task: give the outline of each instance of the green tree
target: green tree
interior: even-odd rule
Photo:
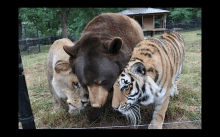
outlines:
[[[23,21],[21,22],[26,22],[31,23],[35,26],[36,26],[39,31],[45,36],[54,35],[56,35],[57,30],[59,29],[60,21],[58,18],[59,18],[59,13],[60,11],[56,8],[20,8],[19,11],[19,20]]]
[[[74,8],[71,12],[69,17],[68,20],[68,26],[69,32],[70,34],[74,34],[74,36],[77,40],[79,38],[81,34],[84,29],[84,28],[88,23],[91,20],[96,16],[102,13],[109,12],[115,13],[127,9],[125,8]]]
[[[199,8],[173,8],[173,9],[171,8],[170,10],[169,19],[178,20],[182,19],[182,21],[183,23],[188,22],[193,18],[201,18],[201,9]]]
[[[125,10],[127,8],[20,8],[19,11],[19,20],[23,22],[33,23],[34,26],[37,26],[37,28],[43,36],[54,36],[56,35],[58,30],[62,29],[62,37],[72,37],[72,33],[73,34],[75,39],[78,39],[84,28],[91,19],[100,14],[104,12],[118,12],[122,10]]]
[[[19,36],[21,36],[21,22],[28,22],[28,24],[33,24],[30,26],[36,26],[41,37],[46,36],[53,36],[57,35],[58,30],[62,30],[62,37],[70,37],[70,38],[74,36],[75,40],[79,38],[84,28],[88,23],[88,22],[96,16],[104,12],[113,12],[113,13],[117,12],[128,9],[126,8],[19,8]],[[189,21],[193,18],[201,18],[201,8],[161,8],[164,9],[169,10],[170,12],[167,17],[168,20],[179,20],[181,19],[183,23]]]

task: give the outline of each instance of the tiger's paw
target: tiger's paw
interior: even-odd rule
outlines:
[[[148,129],[162,129],[162,124],[153,124],[151,123],[148,127]]]
[[[150,76],[147,76],[147,80],[150,86],[150,88],[153,90],[151,90],[153,94],[158,95],[156,96],[160,96],[159,90],[160,88],[159,87]]]
[[[175,88],[174,93],[175,96],[179,95],[179,93],[178,89],[176,89]]]
[[[179,90],[178,92],[177,88],[172,88],[174,89],[171,89],[170,97],[171,95],[171,97],[179,95]]]

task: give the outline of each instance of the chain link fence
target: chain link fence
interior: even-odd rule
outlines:
[[[186,22],[182,22],[182,20],[175,21],[173,20],[167,21],[166,26],[167,29],[180,28],[184,30],[188,30],[196,28],[201,28],[201,19],[197,18],[196,19],[192,19],[192,20]]]

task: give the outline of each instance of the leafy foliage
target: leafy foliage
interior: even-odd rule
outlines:
[[[60,10],[56,8],[20,8],[19,11],[19,19],[23,21],[24,22],[33,23],[41,33],[42,34],[46,35],[44,36],[52,35],[56,35],[58,28],[59,30],[60,25],[60,21],[59,16]]]
[[[74,36],[77,40],[80,36],[80,35],[84,29],[84,28],[88,23],[88,22],[96,16],[102,13],[107,12],[118,12],[126,9],[124,8],[74,8],[70,13],[70,14],[67,20],[68,26],[69,35],[74,34]]]
[[[171,9],[169,16],[174,20],[182,20],[183,23],[188,22],[193,18],[201,18],[201,9],[199,8],[173,8],[175,9]]]
[[[33,24],[34,27],[35,25],[40,32],[40,34],[43,34],[43,36],[52,36],[57,35],[58,30],[61,30],[61,10],[64,8],[20,8],[19,11],[19,19],[23,21],[24,22],[28,22],[29,24]],[[75,36],[75,39],[79,38],[80,34],[89,21],[96,16],[104,12],[118,12],[122,10],[124,10],[127,8],[65,8],[67,11],[67,16],[68,36],[71,37]]]
[[[39,31],[38,32],[40,36],[40,37],[45,36],[50,36],[61,35],[61,12],[64,8],[20,8],[19,11],[19,19],[23,22],[27,22],[28,24],[32,24],[32,26],[36,26]],[[68,30],[67,34],[69,38],[70,38],[74,37],[75,39],[79,38],[84,28],[91,19],[100,14],[104,12],[111,12],[115,13],[124,10],[128,9],[126,8],[65,8],[67,12],[67,24]],[[199,8],[162,8],[170,11],[170,12],[167,16],[168,21],[169,20],[179,20],[181,19],[183,23],[189,21],[193,18],[201,18],[201,9]]]

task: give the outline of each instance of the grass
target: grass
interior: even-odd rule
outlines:
[[[22,55],[22,59],[28,91],[34,116],[35,123],[37,128],[56,128],[87,127],[126,125],[128,124],[125,117],[120,115],[114,111],[111,106],[111,96],[109,96],[104,113],[103,117],[99,119],[101,121],[98,123],[90,123],[88,120],[88,115],[90,112],[90,108],[89,106],[83,111],[75,115],[71,115],[63,110],[56,112],[54,111],[53,106],[51,93],[50,93],[46,76],[46,61],[50,45],[41,46],[41,53],[39,53],[28,55]],[[182,73],[178,81],[178,89],[180,92],[179,96],[171,97],[169,105],[166,115],[165,122],[177,121],[181,121],[196,120],[201,119],[201,35],[197,35],[197,33],[201,33],[201,29],[180,32],[184,36],[186,52],[185,61],[183,66]],[[142,124],[150,123],[152,116],[153,110],[153,106],[141,106]],[[183,128],[183,125],[174,127],[165,126],[162,128]],[[201,128],[201,125],[197,127],[191,125],[187,128]],[[21,126],[20,122],[18,126]]]

